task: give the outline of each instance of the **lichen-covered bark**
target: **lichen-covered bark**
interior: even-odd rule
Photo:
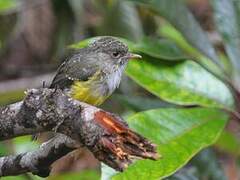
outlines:
[[[38,132],[50,131],[57,132],[65,135],[73,141],[77,142],[86,147],[94,154],[96,158],[117,170],[121,171],[129,165],[135,157],[154,159],[157,159],[156,146],[140,135],[130,130],[125,122],[119,117],[111,113],[102,110],[93,106],[74,100],[63,94],[61,90],[41,89],[34,89],[28,91],[25,99],[21,102],[16,103],[0,109],[0,140],[8,139],[14,137],[22,135],[40,133]],[[72,150],[66,144],[61,148],[63,153],[55,154],[53,159],[52,151],[55,146],[44,144],[44,149],[16,156],[11,156],[0,158],[0,167],[1,175],[8,175],[19,174],[28,171],[44,176],[48,175],[50,164],[54,161]],[[34,166],[28,163],[27,163],[29,159],[34,158],[34,156],[40,158]],[[43,165],[44,169],[39,165],[39,161]],[[57,138],[53,140],[55,142]]]
[[[50,171],[50,167],[52,163],[61,157],[65,155],[78,147],[76,142],[64,135],[59,135],[45,143],[40,146],[40,148],[34,151],[20,154],[16,155],[12,155],[0,158],[0,176],[16,175],[28,172],[31,172],[42,177],[46,177],[49,175]]]

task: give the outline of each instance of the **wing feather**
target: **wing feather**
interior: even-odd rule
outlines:
[[[61,89],[64,89],[70,87],[74,81],[86,81],[98,71],[98,68],[96,63],[96,58],[99,58],[95,55],[90,53],[86,54],[82,54],[80,51],[79,53],[75,53],[72,55],[62,63],[60,67],[58,68],[57,73],[53,80],[51,85],[50,88],[54,88],[57,87]]]

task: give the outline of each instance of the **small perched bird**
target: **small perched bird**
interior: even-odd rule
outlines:
[[[59,88],[72,98],[96,106],[101,105],[114,91],[118,87],[120,83],[122,74],[127,63],[131,59],[141,58],[140,55],[130,53],[127,46],[123,43],[113,37],[107,36],[103,36],[98,39],[87,47],[78,50],[70,55],[60,66],[49,88]],[[35,140],[38,138],[39,134],[37,135],[33,135],[32,139]]]
[[[67,94],[73,98],[77,100],[85,102],[96,106],[102,104],[114,91],[118,87],[120,83],[122,74],[127,63],[131,59],[141,58],[141,56],[136,54],[130,53],[127,46],[125,44],[113,37],[105,36],[101,37],[87,47],[81,49],[74,53],[63,62],[57,71],[57,73],[52,82],[50,88],[60,88]]]
[[[117,39],[109,36],[105,36],[98,39],[87,47],[78,50],[67,58],[61,65],[57,71],[56,75],[53,80],[50,88],[60,88],[68,95],[74,99],[96,106],[102,104],[114,91],[120,84],[122,74],[129,60],[132,59],[141,58],[141,56],[136,54],[130,53],[128,47],[123,43]],[[126,125],[122,125],[120,121],[111,115],[100,111],[94,115],[96,123],[100,125],[106,134],[99,140],[100,147],[105,150],[99,159],[106,158],[104,162],[118,170],[122,170],[127,167],[130,162],[132,157],[136,156],[153,159],[157,157],[154,145],[146,141],[144,138],[130,130]],[[83,158],[81,152],[86,152],[86,150],[79,151],[77,149],[70,157],[74,157],[74,160],[69,161],[73,164],[77,160]],[[66,157],[63,164],[66,163],[66,159],[73,159]],[[114,142],[117,138],[118,142]],[[105,154],[109,153],[109,157]],[[108,139],[105,135],[108,134]]]
[[[141,58],[141,56],[136,54],[130,53],[127,46],[116,38],[105,36],[98,39],[85,48],[79,49],[67,58],[61,65],[57,71],[56,75],[53,80],[50,88],[59,88],[72,98],[96,106],[102,104],[114,91],[120,84],[122,74],[129,60],[132,59]],[[144,138],[131,130],[122,122],[114,116],[102,111],[98,111],[94,113],[95,123],[101,126],[104,136],[99,138],[99,148],[103,148],[105,150],[101,157],[97,157],[101,160],[106,157],[105,162],[112,167],[114,167],[119,170],[124,170],[131,161],[130,159],[134,156],[144,157],[145,158],[156,159],[156,153],[155,146],[149,142]],[[81,158],[81,153],[77,153],[78,151],[73,152],[72,157],[74,156],[74,160],[69,161],[73,163],[76,160]],[[107,153],[109,153],[109,157],[107,157]],[[116,139],[119,142],[115,142]]]

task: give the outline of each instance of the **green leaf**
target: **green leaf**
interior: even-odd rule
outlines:
[[[193,59],[203,66],[204,67],[210,72],[214,74],[222,80],[227,81],[225,80],[231,81],[230,78],[223,73],[223,70],[227,71],[226,70],[225,66],[221,68],[208,58],[200,53],[199,51],[190,45],[178,30],[168,23],[164,22],[159,29],[159,31],[160,35],[166,38],[170,39],[176,43],[190,58],[188,59]]]
[[[202,53],[206,56],[210,58],[214,63],[219,64],[219,61],[215,51],[206,34],[202,29],[195,19],[194,17],[191,13],[183,3],[182,1],[178,0],[153,0],[149,1],[143,0],[142,1],[140,1],[149,7],[157,14],[164,17],[165,18],[178,29],[191,45],[192,45],[196,48]],[[132,1],[137,1],[135,0],[129,0]]]
[[[158,58],[169,60],[182,60],[186,58],[187,57],[183,51],[177,47],[175,43],[172,41],[168,39],[162,39],[145,37],[139,42],[135,44],[132,48],[133,51],[137,52],[141,52],[148,55],[153,57]]]
[[[160,179],[168,176],[172,174],[187,163],[192,157],[202,149],[212,144],[216,141],[223,129],[226,123],[228,118],[227,114],[222,111],[210,108],[194,108],[190,109],[159,109],[147,111],[136,114],[128,119],[128,122],[131,128],[140,133],[145,137],[151,140],[158,145],[158,152],[163,157],[156,161],[150,160],[140,160],[131,165],[122,173],[120,173],[113,177],[114,180],[119,179],[132,179],[145,180]]]
[[[163,23],[159,29],[159,31],[160,35],[164,37],[172,40],[173,41],[181,48],[190,56],[198,59],[202,56],[200,52],[196,49],[191,46],[186,40],[181,33],[177,30],[171,25],[168,23]]]
[[[2,13],[17,7],[18,3],[16,0],[0,0],[0,13]]]
[[[196,63],[192,61],[187,61],[176,63],[169,62],[151,58],[144,56],[141,61],[131,61],[128,65],[126,71],[127,75],[143,87],[149,91],[162,99],[167,101],[173,103],[180,105],[200,105],[208,107],[224,107],[231,108],[233,105],[233,98],[228,88],[220,81]]]
[[[240,19],[237,18],[237,13],[236,13],[233,0],[212,0],[212,6],[214,11],[214,15],[215,23],[220,33],[221,33],[225,48],[228,55],[232,63],[233,72],[232,73],[234,77],[234,79],[238,81],[235,83],[239,83],[240,81],[239,74],[240,76],[240,64],[239,60],[240,54],[239,50],[240,44],[240,31],[238,22]]]

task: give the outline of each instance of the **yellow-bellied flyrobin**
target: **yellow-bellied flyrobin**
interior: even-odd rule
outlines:
[[[122,74],[126,65],[130,59],[141,58],[140,55],[130,53],[127,46],[123,43],[115,38],[108,36],[104,36],[91,43],[88,47],[80,49],[74,53],[63,62],[59,68],[56,75],[53,80],[50,88],[58,88],[62,89],[66,93],[73,98],[93,105],[99,105],[103,103],[113,92],[120,84]]]
[[[102,104],[114,91],[118,87],[120,83],[122,74],[127,64],[130,59],[141,58],[141,56],[136,54],[130,53],[127,46],[115,38],[107,36],[105,36],[98,39],[87,47],[78,50],[68,57],[61,65],[57,71],[56,75],[53,80],[50,88],[60,88],[67,94],[74,99],[88,103],[96,106]]]
[[[113,92],[120,84],[122,74],[127,63],[129,59],[140,58],[142,57],[139,55],[130,53],[127,46],[115,38],[110,36],[104,36],[99,38],[88,46],[88,47],[80,49],[70,55],[61,65],[57,71],[56,75],[51,83],[50,88],[59,88],[65,92],[68,95],[74,99],[91,104],[96,106],[102,104]],[[37,135],[33,135],[33,139],[37,139]]]

